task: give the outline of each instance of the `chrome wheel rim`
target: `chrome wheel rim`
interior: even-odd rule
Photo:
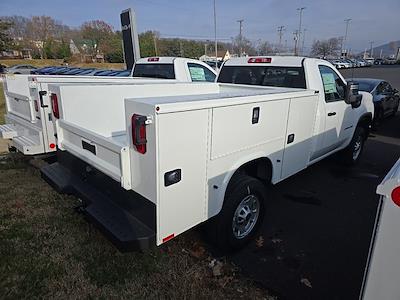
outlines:
[[[249,234],[253,229],[258,219],[260,211],[260,203],[258,198],[254,195],[250,194],[245,197],[240,203],[237,208],[234,214],[232,222],[232,228],[234,236],[238,239],[242,239],[249,235]]]
[[[360,136],[358,136],[357,140],[354,145],[353,152],[353,160],[357,160],[358,156],[359,157],[362,147],[362,137]]]

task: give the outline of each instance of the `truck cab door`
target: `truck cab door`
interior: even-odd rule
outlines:
[[[345,96],[346,84],[334,70],[327,65],[320,65],[318,66],[321,77],[323,88],[325,103],[325,129],[323,135],[323,152],[328,153],[339,147],[347,141],[352,135],[354,125],[355,127],[353,114],[354,114],[352,107],[344,102]]]

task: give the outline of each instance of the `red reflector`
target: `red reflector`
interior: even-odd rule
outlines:
[[[163,238],[162,242],[163,240],[163,243],[168,241],[172,239],[173,237],[174,239],[174,234],[172,234],[168,236],[164,238]]]
[[[51,94],[51,99],[53,115],[58,119],[59,119],[59,112],[58,99],[56,94]]]
[[[149,59],[148,57],[148,62],[158,62],[159,61],[159,57],[150,57]]]
[[[272,59],[273,58],[258,57],[256,58],[249,58],[248,63],[271,63]]]
[[[142,154],[145,154],[147,149],[146,146],[147,142],[146,137],[146,125],[145,123],[148,117],[144,116],[135,114],[132,117],[131,121],[132,129],[132,137],[133,143],[137,151]]]
[[[57,146],[53,143],[52,143],[49,145],[50,149],[53,149]]]
[[[36,112],[38,112],[38,101],[36,100],[34,100],[34,107]]]
[[[393,201],[396,205],[400,207],[400,186],[398,187],[397,187],[392,191],[391,196]]]

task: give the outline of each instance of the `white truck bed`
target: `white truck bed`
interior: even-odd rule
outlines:
[[[49,90],[58,96],[58,101],[60,109],[60,119],[56,120],[57,142],[59,149],[67,151],[89,163],[118,182],[126,189],[131,189],[129,163],[128,138],[125,123],[124,97],[157,97],[163,95],[184,95],[194,93],[203,93],[215,94],[219,89],[218,84],[208,83],[170,83],[166,82],[155,85],[140,84],[132,85],[108,85],[86,86],[62,85],[50,85]]]

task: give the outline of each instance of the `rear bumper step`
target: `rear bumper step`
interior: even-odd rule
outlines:
[[[98,174],[94,176],[98,184],[92,184],[93,178],[87,178],[88,173],[83,178],[64,165],[58,162],[46,166],[41,169],[41,174],[44,179],[59,192],[64,193],[73,194],[80,198],[84,203],[82,211],[89,221],[95,224],[121,252],[141,250],[148,249],[156,245],[155,231],[152,218],[154,218],[152,211],[156,212],[151,202],[150,209],[150,217],[146,217],[149,213],[149,209],[143,206],[149,206],[149,203],[141,205],[143,202],[143,197],[134,193],[124,194],[124,195],[113,193],[108,181],[101,182],[103,176]],[[120,205],[120,200],[131,203],[130,207],[125,208]],[[101,186],[107,187],[102,190]],[[145,208],[146,213],[142,212]]]
[[[7,139],[11,139],[17,136],[18,135],[16,126],[9,124],[3,124],[5,125],[0,125],[0,138]]]

